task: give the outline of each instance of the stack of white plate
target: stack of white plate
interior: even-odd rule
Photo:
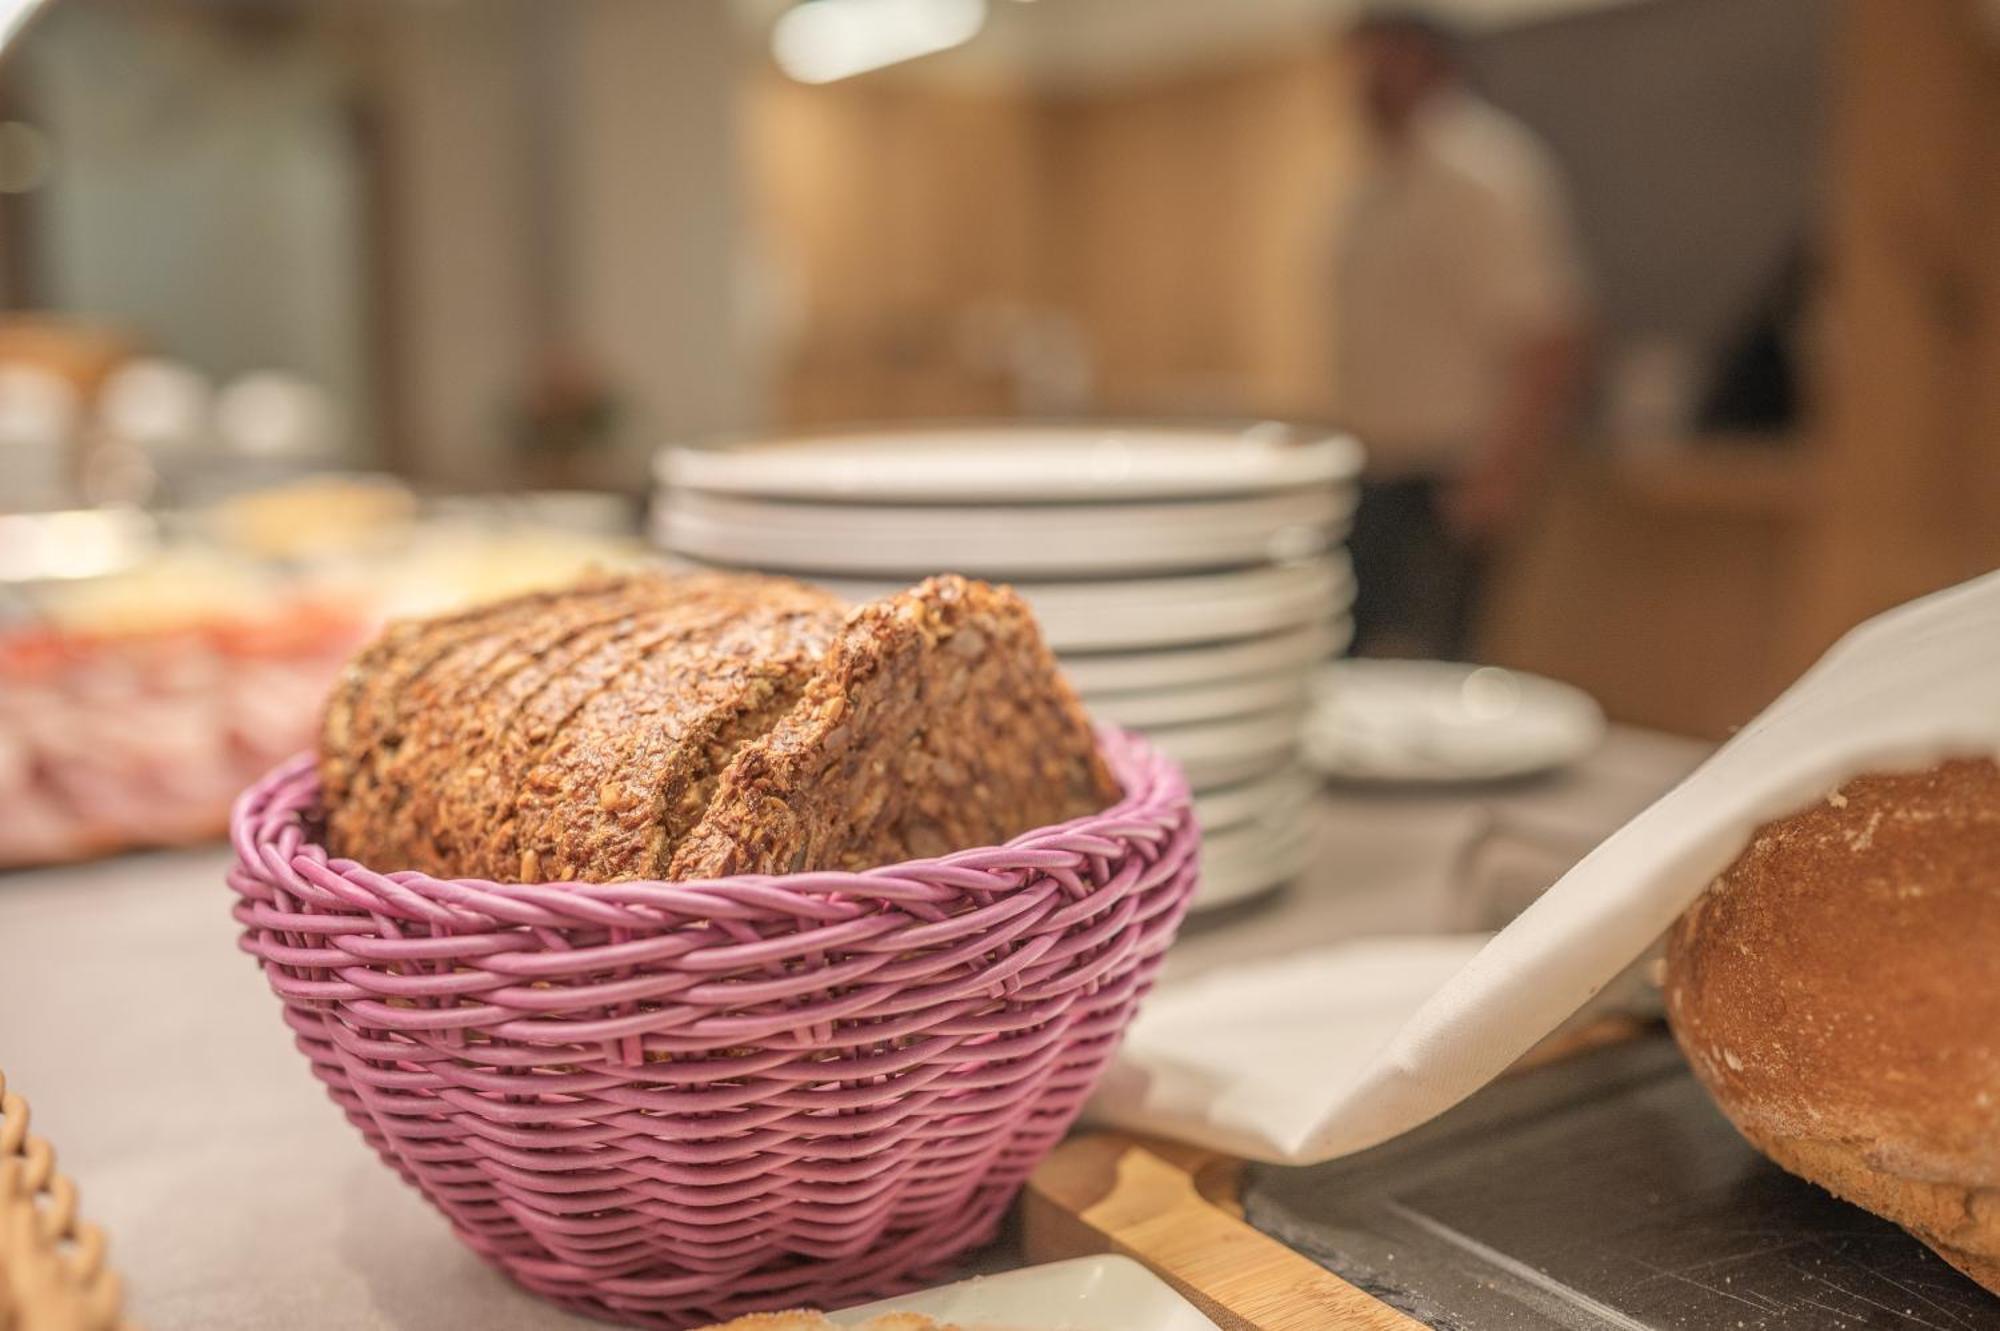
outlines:
[[[1094,716],[1144,733],[1187,768],[1205,833],[1203,907],[1239,899],[1295,877],[1306,855],[1302,809],[1312,787],[1297,755],[1310,677],[1349,637],[1353,582],[1341,544],[1354,501],[1360,451],[1351,440],[1262,425],[1237,432],[1087,427],[950,428],[840,434],[712,448],[669,447],[658,458],[654,532],[659,544],[689,563],[791,573],[862,601],[943,570],[1011,583],[1033,603],[1049,640]]]

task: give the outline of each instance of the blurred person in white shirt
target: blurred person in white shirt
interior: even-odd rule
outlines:
[[[1474,95],[1464,84],[1454,35],[1422,10],[1383,7],[1366,11],[1345,37],[1355,59],[1362,110],[1369,132],[1367,165],[1352,196],[1340,235],[1337,284],[1338,386],[1344,422],[1368,448],[1369,466],[1351,540],[1358,587],[1355,649],[1358,654],[1463,658],[1467,653],[1489,551],[1524,517],[1567,418],[1581,366],[1586,300],[1560,173],[1547,150],[1526,127]]]

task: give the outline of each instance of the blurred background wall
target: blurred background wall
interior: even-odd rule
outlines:
[[[1336,38],[1348,0],[992,0],[980,35],[952,51],[826,84],[803,83],[772,63],[770,31],[790,0],[52,0],[0,70],[0,339],[88,368],[133,348],[166,354],[218,379],[275,368],[310,380],[336,408],[339,456],[445,487],[641,487],[650,450],[667,438],[854,422],[972,416],[1341,419],[1331,328],[1338,218],[1360,158],[1351,74]],[[1458,0],[1476,85],[1545,138],[1569,178],[1596,306],[1589,407],[1525,537],[1508,551],[1482,654],[1576,680],[1623,718],[1713,735],[1744,719],[1847,623],[2000,560],[2000,19],[1982,0]],[[89,351],[48,352],[52,327]]]

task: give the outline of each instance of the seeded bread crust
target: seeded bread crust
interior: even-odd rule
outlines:
[[[544,609],[531,631],[522,631],[513,649],[498,658],[487,687],[475,696],[463,695],[433,710],[431,757],[424,766],[409,769],[401,784],[408,796],[390,838],[409,866],[432,873],[511,879],[520,861],[514,821],[519,788],[559,729],[587,702],[650,652],[676,639],[709,632],[761,595],[761,582],[736,575],[706,574],[677,578],[644,573],[619,580],[594,607],[564,605],[565,615]]]
[[[408,867],[423,868],[452,862],[452,855],[438,841],[453,842],[456,829],[443,820],[442,798],[490,750],[494,729],[510,716],[514,687],[533,691],[541,681],[570,667],[574,652],[605,637],[633,632],[639,614],[659,601],[656,579],[624,578],[591,587],[563,601],[493,621],[484,641],[462,644],[408,690],[410,715],[387,782],[395,796],[376,814],[378,834]]]
[[[1105,807],[1118,797],[1083,713],[1017,595],[951,576],[849,614],[835,597],[782,579],[709,574],[602,579],[564,593],[540,593],[427,623],[396,626],[358,656],[327,709],[321,744],[329,847],[374,867],[507,881],[598,880],[865,867],[991,843]]]
[[[478,623],[497,612],[495,603],[483,603],[452,615],[429,619],[395,619],[350,659],[330,692],[322,716],[319,770],[323,794],[331,807],[344,802],[377,756],[380,708],[384,700],[392,698],[415,669],[413,654],[433,640],[441,652],[453,634],[476,632]]]
[[[947,575],[855,611],[796,705],[763,737],[744,746],[725,770],[703,817],[677,848],[668,867],[671,878],[865,868],[1001,842],[1028,830],[1087,814],[1114,803],[1120,792],[1097,752],[1088,720],[1041,638],[1030,609],[1013,591]]]
[[[519,859],[514,823],[519,786],[559,730],[589,699],[606,688],[660,643],[691,630],[682,608],[654,606],[601,627],[576,645],[573,658],[565,665],[516,682],[510,707],[481,720],[464,741],[464,762],[441,783],[429,871],[506,880],[512,877]]]
[[[323,712],[319,766],[326,811],[328,845],[337,854],[347,854],[349,847],[366,847],[373,853],[395,856],[382,810],[395,802],[398,787],[390,770],[403,743],[405,727],[415,714],[414,698],[423,680],[460,646],[506,635],[508,624],[554,605],[562,592],[550,590],[486,603],[443,617],[394,621],[347,665]],[[571,595],[589,595],[600,583],[596,580],[567,589]]]
[[[721,758],[715,743],[734,719],[795,698],[840,626],[846,607],[834,597],[796,584],[772,581],[699,632],[663,644],[584,706],[561,731],[520,787],[517,822],[520,855],[514,871],[524,880],[559,879],[611,881],[659,874],[666,849],[664,824],[690,788],[699,788]]]
[[[1781,1166],[1901,1225],[1985,1287],[2000,1294],[2000,766],[1982,759],[1951,761],[1917,773],[1859,777],[1810,810],[1770,823],[1670,931],[1667,952],[1667,1016],[1694,1071],[1745,1137]]]

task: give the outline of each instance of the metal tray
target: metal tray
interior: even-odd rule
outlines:
[[[1899,1229],[1777,1169],[1744,1143],[1693,1080],[1664,1032],[1498,1083],[1418,1132],[1361,1155],[1311,1168],[1250,1167],[1242,1180],[1248,1222],[1438,1331],[1710,1331],[1860,1331],[1864,1328],[2000,1329],[2000,1302]]]

